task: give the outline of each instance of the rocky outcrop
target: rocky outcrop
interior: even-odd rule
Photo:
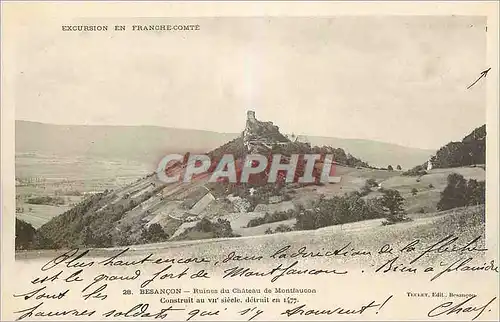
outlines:
[[[273,124],[273,122],[263,122],[256,119],[254,111],[247,111],[247,117],[246,126],[243,132],[243,142],[246,148],[249,153],[256,153],[261,152],[262,148],[266,149],[271,149],[273,145],[286,144],[291,141],[279,131],[279,127]]]

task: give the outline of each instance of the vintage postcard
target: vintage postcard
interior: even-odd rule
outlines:
[[[498,35],[498,2],[77,2],[41,2],[2,2],[1,205],[1,321],[119,321],[132,320],[201,321],[458,321],[499,321],[498,227],[499,176]]]

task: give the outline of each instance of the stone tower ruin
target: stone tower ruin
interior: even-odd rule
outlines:
[[[255,112],[256,111],[252,111],[251,110],[247,111],[247,121],[254,122],[256,121]]]

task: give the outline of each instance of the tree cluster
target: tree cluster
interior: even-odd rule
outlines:
[[[485,204],[485,181],[478,181],[474,179],[466,180],[461,174],[453,173],[447,177],[447,185],[441,193],[441,198],[437,206],[438,210],[445,210],[460,207],[474,205]]]
[[[359,192],[354,192],[343,196],[335,196],[331,198],[320,198],[311,208],[302,210],[297,216],[297,220],[295,226],[295,230],[308,230],[317,229],[323,227],[359,221],[364,220],[384,217],[382,205],[379,199],[374,199],[364,200]]]

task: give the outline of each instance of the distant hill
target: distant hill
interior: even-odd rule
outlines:
[[[383,142],[360,139],[350,139],[329,137],[309,136],[304,137],[313,145],[321,146],[325,145],[339,148],[343,148],[347,152],[358,157],[372,165],[379,167],[386,167],[391,164],[395,169],[398,164],[405,168],[409,168],[419,163],[426,161],[434,152],[434,150],[428,149],[421,149],[409,147]]]
[[[140,162],[154,166],[159,159],[166,153],[182,153],[186,152],[199,153],[210,151],[238,137],[242,133],[223,133],[208,131],[150,126],[114,126],[58,125],[24,121],[16,121],[16,154],[35,153],[45,155],[68,156],[85,156],[109,159],[123,159]],[[340,148],[372,165],[385,167],[390,164],[394,167],[398,164],[405,168],[425,162],[434,151],[405,147],[393,144],[369,140],[306,136],[305,140],[313,146],[329,146]]]
[[[16,153],[38,153],[44,155],[75,156],[86,156],[108,159],[123,159],[154,164],[167,153],[182,153],[186,152],[201,153],[219,146],[236,137],[237,134],[211,132],[199,130],[168,128],[152,126],[114,126],[58,125],[24,121],[16,121]]]
[[[106,247],[148,243],[174,238],[197,239],[211,237],[234,237],[230,222],[220,217],[229,213],[253,212],[259,204],[264,205],[271,203],[271,197],[279,201],[290,201],[292,197],[288,192],[292,185],[286,185],[283,173],[278,174],[277,182],[269,183],[269,168],[256,174],[243,184],[234,184],[226,181],[208,182],[204,179],[208,174],[202,174],[187,182],[165,184],[153,173],[122,187],[97,193],[83,200],[62,214],[53,218],[43,225],[33,234],[32,243],[19,238],[19,247],[51,248],[61,248],[77,246],[98,247]],[[256,120],[254,111],[248,111],[246,125],[240,136],[208,152],[215,167],[207,172],[213,172],[218,160],[225,154],[232,154],[235,158],[235,162],[244,162],[246,155],[258,153],[270,157],[277,152],[287,159],[293,154],[306,153],[333,154],[335,161],[348,169],[368,169],[369,164],[351,155],[345,153],[344,149],[329,147],[311,147],[309,143],[293,142],[279,131],[279,127],[272,123]],[[69,144],[67,148],[72,148],[71,142],[66,141],[77,134],[76,142],[78,146],[86,146],[103,156],[113,150],[113,145],[107,150],[95,143],[102,141],[111,144],[110,137],[119,141],[121,135],[140,144],[143,139],[142,153],[146,147],[151,148],[150,141],[161,142],[162,140],[145,136],[123,128],[110,134],[109,128],[103,129],[99,127],[91,134],[88,127],[49,127],[45,133],[55,140]],[[298,160],[295,174],[297,178],[304,175],[304,160]],[[164,170],[172,174],[182,171],[184,165],[174,164]],[[173,131],[162,130],[174,144],[173,135],[180,134]],[[170,145],[168,152],[181,152],[181,146]],[[93,138],[92,143],[77,141],[86,135]],[[126,145],[120,145],[118,153],[126,152]],[[319,179],[319,173],[313,169],[312,175]],[[134,144],[129,143],[130,149],[135,149]],[[23,226],[21,222],[17,222],[20,230]],[[191,142],[179,138],[179,142]]]

